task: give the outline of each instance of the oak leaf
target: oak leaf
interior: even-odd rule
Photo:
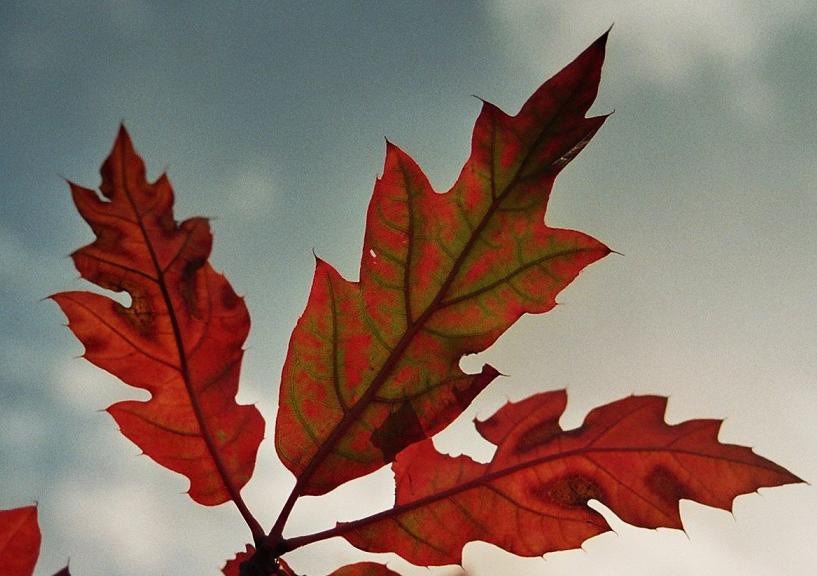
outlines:
[[[330,576],[400,576],[397,573],[389,569],[384,565],[373,562],[360,562],[339,568],[331,573]]]
[[[238,405],[235,401],[244,342],[249,329],[249,316],[243,299],[237,295],[227,280],[207,262],[213,239],[206,219],[196,217],[177,224],[172,214],[173,192],[165,174],[152,183],[146,181],[144,164],[122,126],[111,153],[101,168],[101,198],[92,190],[70,183],[74,203],[97,237],[93,243],[74,252],[72,258],[82,277],[104,288],[129,294],[132,302],[127,307],[106,296],[88,292],[64,292],[52,296],[69,319],[69,326],[85,347],[84,357],[132,386],[145,389],[152,395],[148,401],[121,401],[108,408],[123,433],[156,462],[190,478],[189,496],[199,503],[213,506],[238,497],[239,491],[251,477],[258,447],[264,434],[264,420],[254,406]]]
[[[586,266],[610,253],[608,247],[580,232],[546,227],[544,217],[554,178],[566,164],[582,150],[607,117],[584,117],[596,96],[606,40],[606,33],[558,74],[539,88],[514,117],[485,102],[475,125],[471,154],[454,186],[445,194],[436,193],[419,167],[406,153],[389,143],[382,177],[377,181],[368,211],[359,282],[346,281],[328,263],[318,260],[308,305],[293,332],[283,373],[275,437],[279,458],[297,476],[296,493],[318,495],[391,462],[400,450],[447,427],[500,372],[488,365],[478,374],[465,374],[458,365],[462,356],[485,350],[524,313],[544,313],[555,306],[555,298]]]
[[[0,576],[32,576],[39,556],[41,541],[41,533],[39,528],[37,506],[28,506],[9,510],[0,510]],[[71,576],[67,566],[53,576]]]
[[[7,576],[29,576],[33,573],[39,554],[41,542],[41,535],[37,520],[37,506],[27,506],[8,510],[0,510],[0,574]]]
[[[420,565],[457,564],[465,543],[478,540],[488,542],[520,556],[539,556],[549,552],[579,547],[586,539],[611,529],[602,515],[587,505],[593,499],[606,505],[625,522],[645,528],[682,528],[678,502],[683,498],[730,511],[734,497],[767,487],[799,482],[796,476],[745,447],[718,443],[719,420],[692,420],[673,425],[664,423],[666,398],[654,396],[633,396],[592,410],[578,429],[564,431],[558,423],[567,402],[564,390],[538,394],[520,402],[507,404],[488,420],[475,422],[480,435],[497,446],[493,459],[485,465],[464,456],[453,457],[438,453],[430,440],[408,447],[395,461],[396,500],[393,509],[357,522],[341,523],[334,532],[365,551],[397,553],[410,562]]]
[[[353,564],[344,566],[332,572],[329,576],[398,576],[400,575],[390,570],[384,565],[372,562],[360,562]],[[221,572],[226,576],[243,576],[241,573],[241,565],[253,556],[255,549],[252,545],[247,545],[245,551],[237,553],[235,557],[227,562]],[[281,576],[298,576],[292,568],[282,559],[278,559],[278,571]]]
[[[719,420],[694,420],[670,426],[664,420],[666,399],[654,396],[630,397],[592,410],[577,430],[563,430],[558,422],[567,403],[564,391],[548,392],[503,407],[488,420],[475,422],[478,432],[497,447],[490,463],[438,453],[430,438],[457,417],[500,372],[488,364],[477,374],[467,374],[458,366],[463,356],[485,350],[525,313],[544,313],[583,269],[611,252],[604,244],[580,232],[545,225],[547,203],[556,176],[586,145],[607,117],[585,117],[596,96],[605,49],[606,33],[559,73],[540,87],[514,117],[485,102],[475,125],[470,156],[449,192],[436,193],[417,164],[401,149],[387,142],[385,166],[369,204],[359,282],[349,281],[319,259],[306,308],[292,334],[283,373],[275,436],[276,450],[297,481],[272,530],[267,534],[242,502],[239,492],[251,477],[265,424],[256,407],[236,404],[239,372],[250,319],[243,301],[208,262],[212,239],[206,219],[173,220],[173,192],[165,175],[151,183],[124,127],[102,169],[101,194],[70,183],[75,203],[97,239],[72,255],[81,276],[105,289],[128,292],[130,305],[90,292],[65,292],[54,296],[91,362],[152,395],[150,400],[118,402],[108,409],[125,435],[163,466],[189,477],[191,498],[207,506],[233,500],[250,526],[254,541],[223,566],[225,576],[298,576],[280,556],[305,545],[340,535],[367,552],[393,552],[418,565],[457,564],[468,541],[487,541],[523,557],[576,547],[611,528],[589,502],[600,501],[625,521],[638,526],[682,528],[678,505],[682,498],[729,510],[735,497],[764,487],[799,482],[796,476],[745,447],[718,442]],[[291,538],[282,535],[293,505],[303,495],[320,495],[392,461],[397,493],[393,508],[319,533]],[[35,507],[0,512],[0,573],[31,575],[40,543]],[[330,576],[399,576],[381,563],[362,562],[337,568]]]

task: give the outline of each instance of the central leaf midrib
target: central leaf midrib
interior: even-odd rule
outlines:
[[[551,454],[509,466],[493,472],[488,472],[473,479],[438,492],[401,504],[397,504],[392,508],[365,518],[345,523],[339,523],[334,532],[340,535],[393,516],[397,517],[408,512],[483,486],[488,486],[496,480],[518,473],[527,469],[563,459],[588,456],[592,454],[615,453],[650,453],[661,452],[716,460],[770,471],[769,467],[754,464],[737,459],[699,452],[692,450],[658,446],[639,447],[579,448],[561,453]],[[618,477],[612,476],[618,482],[622,482]]]
[[[142,235],[153,265],[157,273],[156,281],[159,286],[172,328],[179,358],[179,370],[202,438],[221,478],[225,488],[233,501],[237,503],[241,501],[238,489],[233,483],[222,460],[207,426],[202,409],[194,390],[191,378],[181,329],[165,278],[165,273],[160,264],[141,214],[130,192],[127,171],[127,153],[126,146],[122,145],[120,149],[120,156],[119,160],[122,182],[122,190],[132,210]]]
[[[499,195],[493,197],[491,203],[476,228],[473,229],[469,238],[431,303],[415,321],[408,325],[404,334],[389,354],[364,394],[344,415],[298,477],[293,493],[299,493],[319,468],[325,459],[342,439],[348,430],[371,403],[377,393],[389,378],[413,339],[431,315],[439,310],[448,291],[478,239],[500,205],[520,181],[520,176],[530,160],[534,152],[560,117],[565,107],[575,92],[581,89],[584,83],[579,83],[561,102],[547,124],[542,127],[539,133],[529,147],[511,179]],[[492,190],[496,180],[492,158],[491,171]],[[413,238],[410,237],[407,249],[411,252]],[[492,129],[492,144],[495,139],[495,131]]]

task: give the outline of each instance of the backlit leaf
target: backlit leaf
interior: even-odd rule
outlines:
[[[466,456],[453,457],[438,453],[430,440],[410,446],[395,460],[396,498],[394,509],[360,521],[338,525],[336,531],[357,547],[372,552],[395,552],[417,565],[459,564],[464,544],[478,540],[491,543],[520,556],[538,556],[548,552],[579,547],[586,539],[610,529],[603,516],[588,506],[590,500],[599,500],[625,521],[636,526],[682,528],[678,502],[684,498],[729,511],[734,497],[766,487],[798,482],[798,477],[745,447],[718,443],[719,420],[693,420],[674,425],[664,423],[666,398],[652,396],[630,397],[592,410],[579,429],[563,431],[558,422],[567,402],[564,391],[542,393],[517,403],[509,403],[488,420],[475,423],[482,436],[498,447],[490,464],[477,463]]]
[[[328,576],[398,576],[400,575],[390,570],[384,565],[372,562],[361,562],[341,567],[333,572]],[[228,561],[222,571],[225,576],[245,576],[241,574],[241,564],[251,558],[256,549],[251,545],[247,545],[245,551],[238,553],[234,559]],[[294,570],[282,559],[278,559],[278,571],[281,576],[298,576]]]
[[[254,546],[247,544],[245,550],[246,551],[238,552],[234,558],[227,561],[225,565],[222,569],[223,576],[240,576],[240,568],[242,563],[250,559],[255,552]]]
[[[251,476],[265,425],[256,407],[238,405],[235,401],[244,342],[249,329],[249,316],[244,303],[224,277],[207,262],[213,240],[206,219],[194,217],[179,224],[172,215],[173,192],[165,174],[152,183],[146,181],[144,163],[135,152],[128,134],[122,127],[112,151],[102,167],[101,199],[93,190],[70,184],[75,204],[96,235],[96,241],[71,255],[82,277],[106,289],[128,292],[132,302],[127,307],[108,297],[88,292],[64,292],[53,296],[69,319],[69,326],[85,347],[85,358],[122,379],[127,384],[150,391],[150,400],[117,402],[108,409],[125,435],[156,462],[190,478],[190,496],[200,504],[215,505],[235,498]]]
[[[416,163],[396,146],[388,143],[383,176],[377,181],[368,212],[359,283],[345,280],[330,265],[319,260],[306,309],[292,335],[283,374],[276,430],[276,448],[283,462],[298,477],[297,493],[321,494],[392,461],[400,450],[445,428],[499,372],[489,365],[477,374],[465,374],[458,365],[463,355],[484,351],[524,313],[543,313],[554,307],[556,295],[570,283],[584,267],[610,253],[608,247],[580,232],[546,227],[544,220],[548,198],[557,173],[582,150],[604,121],[605,117],[584,118],[597,93],[606,34],[536,92],[514,117],[485,102],[474,129],[471,154],[454,186],[445,194],[436,193]]]
[[[398,576],[400,575],[389,569],[384,565],[372,562],[362,562],[354,564],[348,565],[338,569],[331,573],[330,576]]]
[[[8,510],[0,510],[0,573],[4,576],[30,576],[33,572],[38,558],[41,541],[41,535],[37,520],[37,509],[34,505],[20,508]]]

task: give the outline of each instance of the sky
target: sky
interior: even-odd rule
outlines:
[[[817,479],[817,169],[817,35],[817,5],[811,2],[715,1],[595,1],[564,2],[255,2],[0,2],[0,438],[0,509],[38,503],[44,541],[36,575],[51,575],[68,562],[76,575],[213,575],[247,540],[248,533],[233,505],[203,508],[186,497],[187,481],[140,455],[103,409],[115,401],[146,396],[78,358],[83,353],[48,294],[85,287],[67,255],[93,237],[72,206],[64,178],[94,188],[120,122],[125,123],[153,178],[166,169],[177,194],[176,217],[210,216],[215,236],[212,261],[246,298],[253,321],[238,401],[258,404],[269,430],[244,499],[267,528],[295,481],[277,460],[272,441],[278,384],[289,335],[304,306],[314,267],[313,251],[355,280],[368,200],[383,163],[386,137],[414,156],[439,191],[450,187],[469,152],[470,133],[482,98],[512,113],[541,84],[614,23],[595,113],[615,112],[590,144],[559,176],[548,209],[548,225],[585,231],[619,252],[588,268],[558,299],[561,305],[546,315],[524,317],[487,352],[462,361],[471,370],[488,361],[507,376],[492,384],[436,442],[440,450],[487,460],[491,453],[470,422],[538,391],[567,388],[570,401],[562,426],[577,427],[589,409],[636,392],[669,396],[668,422],[697,418],[725,418],[720,441],[747,445],[813,484]],[[476,575],[812,575],[817,565],[817,488],[803,483],[737,498],[732,514],[683,501],[685,532],[631,528],[604,511],[615,531],[590,539],[581,549],[525,559],[480,542],[467,545],[462,567]],[[392,473],[386,468],[319,498],[304,498],[296,508],[286,534],[305,534],[391,506]],[[301,573],[320,576],[345,563],[374,558],[406,576],[455,576],[458,568],[417,569],[393,555],[368,555],[337,539],[297,550],[290,562]]]

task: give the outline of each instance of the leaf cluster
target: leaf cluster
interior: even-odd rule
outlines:
[[[165,174],[151,183],[124,127],[101,169],[101,193],[70,183],[74,203],[96,238],[71,256],[82,277],[102,288],[130,294],[130,306],[98,293],[75,291],[53,295],[85,349],[84,358],[151,396],[147,401],[124,400],[107,408],[123,433],[157,463],[190,479],[189,497],[205,507],[232,502],[247,525],[251,542],[222,568],[225,576],[297,575],[284,558],[292,550],[338,536],[364,551],[394,553],[421,567],[461,563],[463,547],[471,541],[490,542],[514,554],[528,557],[578,547],[587,539],[611,529],[589,502],[599,501],[633,526],[682,528],[678,501],[686,499],[729,510],[736,496],[800,479],[747,448],[718,442],[719,420],[693,420],[670,426],[664,421],[665,397],[631,396],[592,410],[578,429],[564,430],[558,422],[568,402],[564,390],[544,392],[506,406],[474,427],[496,449],[490,463],[440,453],[432,442],[501,372],[490,364],[473,374],[459,367],[463,356],[486,350],[524,314],[542,314],[556,306],[556,296],[588,266],[611,252],[604,244],[582,232],[552,228],[545,223],[546,208],[556,175],[588,144],[607,116],[585,117],[598,91],[607,34],[539,88],[513,117],[486,102],[475,124],[469,158],[450,190],[438,194],[410,155],[388,142],[384,168],[369,206],[358,282],[345,279],[329,264],[318,259],[307,305],[292,333],[281,381],[274,440],[278,456],[296,480],[277,519],[266,529],[245,503],[240,492],[252,477],[266,422],[256,407],[236,403],[244,342],[251,326],[248,309],[226,278],[208,263],[213,238],[206,219],[174,220],[172,188]],[[395,473],[395,503],[390,509],[314,533],[292,536],[284,534],[290,514],[301,497],[322,495],[389,464]],[[0,511],[0,574],[31,575],[41,546],[35,506]],[[331,576],[397,576],[382,564],[363,562],[338,568]]]

